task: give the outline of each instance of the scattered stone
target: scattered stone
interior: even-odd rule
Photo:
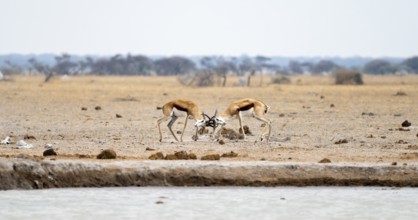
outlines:
[[[171,154],[167,154],[164,159],[167,160],[176,160],[179,159],[175,156],[177,155]]]
[[[182,134],[182,131],[176,131],[176,134]]]
[[[83,111],[87,111],[87,107],[81,107],[82,112]]]
[[[373,138],[375,137],[371,134],[366,137],[368,138]]]
[[[252,135],[252,133],[247,125],[245,125],[243,126],[244,132],[246,135]],[[239,133],[242,134],[243,133],[241,128],[239,128]],[[264,124],[263,124],[264,126],[266,125]]]
[[[53,145],[49,143],[45,144],[44,148],[48,149],[52,149],[53,147]]]
[[[222,128],[221,133],[221,135],[225,138],[227,138],[231,140],[242,139],[244,138],[244,136],[238,132],[235,131],[235,130],[227,128]]]
[[[57,156],[57,153],[53,150],[55,149],[50,148],[52,149],[48,149],[43,152],[43,156],[45,157],[50,156]]]
[[[159,204],[163,204],[165,202],[161,201],[157,201],[154,203]]]
[[[320,99],[324,99],[325,98],[322,94],[320,97]]]
[[[381,136],[382,139],[386,139],[386,136],[382,135],[384,136]]]
[[[158,152],[154,154],[153,154],[148,158],[151,160],[160,160],[164,159],[164,156],[162,152]]]
[[[118,114],[116,114],[116,118],[122,118],[122,115]]]
[[[148,147],[144,150],[149,151],[155,151],[155,149]]]
[[[397,164],[397,162],[392,162],[391,164],[392,166],[396,166]]]
[[[96,105],[95,110],[101,110],[102,109],[101,106],[97,106]]]
[[[81,159],[92,158],[88,155],[82,154],[77,156],[80,158]]]
[[[239,156],[238,155],[238,154],[232,151],[228,153],[224,153],[220,156],[222,157],[226,157],[231,158]]]
[[[16,147],[19,149],[26,148],[26,149],[33,148],[33,145],[31,144],[26,143],[24,140],[20,140],[16,143]]]
[[[362,115],[365,116],[374,116],[375,114],[371,112],[362,112]]]
[[[266,159],[264,157],[259,160],[264,161],[266,160]]]
[[[403,115],[400,113],[395,113],[394,115],[395,117],[399,117]]]
[[[24,140],[37,140],[36,137],[32,136],[34,135],[28,135],[27,133],[24,137]]]
[[[211,155],[206,155],[202,157],[201,156],[201,160],[220,160],[220,155],[218,154],[209,154]]]
[[[416,137],[418,137],[418,133],[417,132]]]
[[[403,140],[399,140],[394,143],[399,144],[407,144],[409,143]]]
[[[331,163],[331,160],[327,158],[325,158],[321,160],[317,163]]]
[[[189,158],[188,153],[184,151],[178,151],[180,152],[175,152],[174,155],[178,158],[176,159],[183,160],[188,160]]]
[[[418,152],[415,152],[411,153],[403,153],[400,155],[400,159],[404,159],[411,160],[413,159],[414,160],[418,159]]]
[[[224,140],[220,140],[219,143],[220,145],[224,145],[225,144]]]
[[[192,140],[197,141],[198,140],[198,136],[197,135],[193,135],[192,138]]]
[[[97,159],[116,159],[117,156],[115,151],[111,149],[105,149],[107,150],[103,150],[98,156],[97,154]]]
[[[398,96],[406,96],[407,94],[403,91],[398,91],[393,95]]]
[[[7,136],[3,141],[2,139],[0,143],[4,145],[11,144],[10,136]]]
[[[279,113],[279,117],[285,117],[285,114],[281,113],[280,115]]]
[[[408,148],[406,149],[414,150],[418,150],[418,145],[408,145]]]
[[[401,124],[403,128],[404,127],[408,127],[412,125],[411,124],[408,120],[406,120]]]
[[[330,105],[331,109],[332,108],[336,106],[333,104]]]
[[[341,139],[341,140],[336,141],[335,144],[344,144],[349,142],[345,139]]]
[[[410,131],[410,129],[408,128],[401,127],[395,130],[402,131]]]
[[[188,154],[189,158],[189,159],[194,160],[198,159],[197,158],[197,157],[194,153],[190,153]]]

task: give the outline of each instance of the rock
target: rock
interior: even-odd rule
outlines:
[[[229,157],[230,158],[239,156],[238,155],[238,154],[232,151],[231,152],[222,154],[221,157]]]
[[[175,156],[177,155],[171,154],[167,154],[164,159],[167,160],[176,160],[179,159]]]
[[[349,142],[345,139],[341,139],[341,140],[336,141],[335,144],[344,144]]]
[[[144,150],[149,151],[155,151],[155,149],[148,147]]]
[[[118,114],[116,114],[116,118],[122,118],[122,115]]]
[[[371,112],[363,112],[362,115],[365,116],[365,115],[368,116],[374,116],[375,114]]]
[[[317,163],[331,163],[331,160],[327,158],[325,158],[321,160]]]
[[[331,109],[332,108],[336,106],[333,104],[330,105]]]
[[[101,106],[97,106],[96,105],[95,110],[101,110],[102,109]]]
[[[81,107],[82,112],[83,111],[87,111],[87,107]]]
[[[201,160],[220,160],[220,155],[218,154],[209,154],[211,155],[206,155],[202,157],[201,156]]]
[[[406,120],[401,124],[403,128],[404,127],[408,127],[412,125],[411,124],[408,120]]]
[[[188,154],[186,153],[188,152],[182,151],[178,151],[180,152],[175,152],[174,156],[175,155],[177,159],[182,160],[188,160],[189,158]]]
[[[247,125],[245,125],[243,126],[244,132],[246,135],[252,135],[252,133]],[[239,128],[239,133],[242,134],[243,133],[241,128]]]
[[[26,143],[24,140],[20,140],[16,143],[16,147],[19,149],[26,148],[26,149],[31,148],[33,148],[33,145],[31,144]]]
[[[159,160],[164,159],[164,156],[162,152],[158,152],[154,154],[153,154],[148,158],[151,160]]]
[[[98,156],[97,154],[97,159],[116,159],[117,156],[115,151],[111,149],[105,149],[107,150],[103,150]]]
[[[49,156],[57,156],[57,153],[53,150],[55,149],[50,148],[52,149],[48,149],[43,152],[43,156],[46,156],[44,157]]]
[[[397,162],[392,162],[391,164],[392,166],[396,166],[397,164]]]
[[[36,137],[32,136],[34,135],[28,135],[27,133],[24,137],[24,140],[37,140]]]
[[[395,113],[394,115],[395,117],[399,117],[403,115],[400,113]]]
[[[198,159],[197,158],[197,156],[193,153],[189,153],[188,157],[189,155],[189,159],[194,160]]]
[[[44,148],[48,149],[52,149],[53,147],[53,145],[49,143],[45,144]]]
[[[225,138],[227,138],[231,140],[242,139],[243,139],[244,136],[238,132],[235,131],[235,130],[227,128],[223,128],[221,131],[221,135]]]
[[[220,140],[218,143],[221,145],[224,145],[225,144],[224,140]]]
[[[2,139],[0,143],[4,145],[10,144],[11,142],[10,138],[8,135],[3,141]]]

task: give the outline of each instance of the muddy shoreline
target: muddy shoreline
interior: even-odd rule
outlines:
[[[51,161],[32,159],[8,158],[0,158],[0,190],[17,189],[34,189],[80,187],[158,186],[381,186],[418,187],[418,170],[416,166],[394,166],[386,164],[323,164],[301,163],[285,163],[265,161],[239,161],[235,162],[229,161],[145,161],[131,160],[102,162],[78,160],[80,161],[69,160]]]

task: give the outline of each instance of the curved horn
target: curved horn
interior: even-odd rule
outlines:
[[[203,118],[204,117],[207,117],[209,120],[210,118],[207,114],[203,113],[202,113]]]
[[[218,110],[216,110],[214,116],[211,118],[215,118],[217,115]]]

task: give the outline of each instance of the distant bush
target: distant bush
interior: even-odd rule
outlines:
[[[290,84],[291,82],[290,78],[286,76],[282,75],[276,75],[278,76],[274,76],[271,81],[274,84]]]
[[[196,87],[207,87],[214,86],[215,84],[215,75],[209,72],[197,72],[199,73],[191,74],[179,75],[177,78],[178,80],[182,85]]]
[[[361,72],[357,70],[340,69],[333,71],[333,75],[335,79],[335,84],[343,85],[360,85],[364,84],[363,81]]]

